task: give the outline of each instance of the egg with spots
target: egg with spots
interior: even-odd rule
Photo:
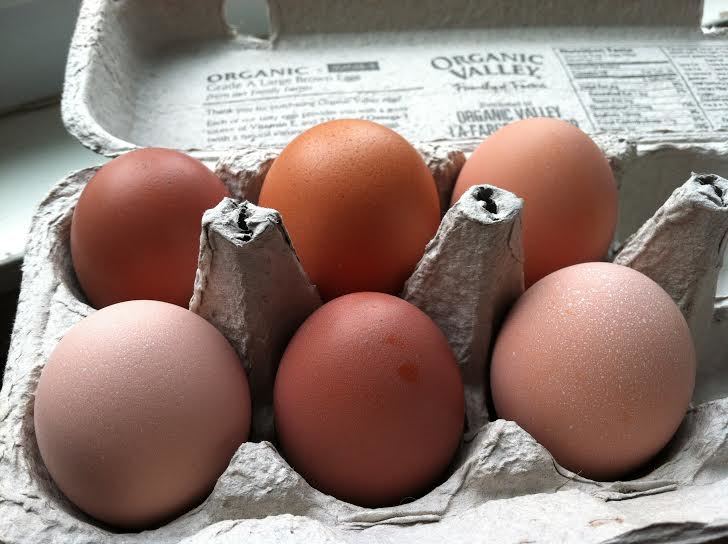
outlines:
[[[597,480],[611,480],[625,477],[648,461],[664,447],[680,425],[692,396],[696,367],[695,351],[688,326],[678,307],[664,290],[645,275],[629,268],[609,263],[585,263],[562,269],[547,276],[528,289],[509,313],[495,344],[490,375],[493,401],[499,417],[515,421],[550,451],[559,463],[572,471]]]
[[[460,442],[464,421],[464,395],[460,372],[446,338],[432,320],[416,307],[396,297],[380,293],[366,292],[347,295],[327,303],[310,316],[292,338],[282,358],[276,379],[274,393],[275,422],[279,441],[286,459],[315,488],[346,501],[365,506],[395,505],[425,492],[443,476]]]

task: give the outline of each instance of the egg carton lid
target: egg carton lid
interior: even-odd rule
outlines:
[[[62,105],[65,126],[83,145],[112,157],[135,147],[155,145],[181,149],[203,159],[216,159],[227,149],[281,147],[306,128],[328,119],[347,117],[368,118],[392,127],[412,141],[430,142],[449,141],[467,149],[504,124],[524,117],[545,116],[562,118],[577,124],[589,134],[614,133],[646,147],[665,144],[725,142],[728,135],[728,90],[719,83],[728,66],[728,41],[716,33],[700,32],[701,0],[669,0],[656,5],[650,1],[544,2],[493,0],[487,2],[435,1],[269,0],[271,32],[268,40],[239,35],[224,19],[224,0],[145,2],[141,0],[84,0],[68,58]]]

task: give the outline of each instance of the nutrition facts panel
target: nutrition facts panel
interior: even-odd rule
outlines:
[[[728,127],[728,102],[723,91],[716,86],[721,74],[728,73],[728,46],[718,44],[713,46],[694,45],[679,47],[595,47],[554,48],[565,70],[577,95],[596,130],[613,131],[619,130],[656,131],[664,130],[692,132],[719,130]]]
[[[709,122],[714,130],[728,130],[728,96],[726,92],[726,79],[728,79],[728,44],[703,44],[699,46],[670,46],[663,49],[672,60],[675,66],[684,76],[692,93],[699,101],[702,110],[707,116]]]

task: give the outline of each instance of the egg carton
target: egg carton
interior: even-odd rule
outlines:
[[[203,216],[199,264],[190,308],[215,324],[237,350],[249,375],[255,412],[252,440],[241,445],[205,502],[161,527],[139,533],[119,533],[85,516],[59,492],[44,466],[35,440],[33,417],[34,390],[48,356],[69,328],[94,311],[85,302],[72,268],[69,246],[71,216],[82,189],[98,168],[90,168],[70,174],[53,188],[34,215],[24,266],[19,306],[0,402],[0,542],[93,543],[311,542],[454,542],[492,539],[503,542],[649,542],[673,539],[697,543],[728,536],[728,339],[725,300],[714,297],[728,226],[728,181],[713,174],[692,174],[633,235],[614,247],[613,260],[640,270],[659,282],[680,306],[694,334],[700,361],[694,401],[674,438],[649,465],[626,481],[595,482],[560,467],[546,450],[514,422],[488,419],[487,349],[506,310],[523,289],[520,226],[521,199],[491,186],[476,186],[446,212],[449,195],[466,155],[453,145],[425,144],[418,146],[438,185],[445,213],[439,229],[403,290],[402,296],[425,311],[445,332],[462,371],[466,393],[467,424],[465,437],[445,480],[417,500],[386,508],[363,508],[343,502],[312,488],[277,451],[273,436],[271,398],[277,360],[292,332],[321,302],[295,255],[278,212],[254,205],[275,151],[234,152],[221,157],[214,168],[233,194]],[[636,156],[632,144],[616,139],[600,140],[625,193],[625,180],[651,156]]]
[[[176,147],[212,163],[235,197],[205,214],[199,266],[191,308],[213,322],[230,339],[246,365],[255,404],[252,440],[241,446],[205,502],[162,527],[137,534],[116,533],[86,517],[59,493],[41,462],[33,432],[33,393],[44,362],[66,330],[94,310],[85,304],[71,267],[68,239],[72,208],[95,168],[77,172],[58,182],[36,213],[25,258],[23,285],[0,403],[0,542],[340,542],[545,541],[596,542],[713,541],[728,535],[728,274],[720,267],[725,235],[725,180],[707,175],[689,176],[690,171],[728,173],[727,126],[719,105],[722,75],[709,64],[724,57],[728,43],[698,35],[702,0],[645,1],[611,2],[436,1],[269,0],[271,39],[239,36],[224,19],[224,0],[84,0],[69,56],[62,106],[65,126],[86,146],[112,157],[141,145]],[[511,421],[488,422],[484,355],[504,310],[520,290],[519,202],[512,195],[484,186],[446,214],[439,231],[401,295],[427,312],[446,333],[463,371],[468,420],[464,442],[445,480],[422,498],[393,508],[368,509],[346,504],[311,488],[274,450],[270,393],[276,359],[291,331],[321,301],[298,265],[278,213],[254,206],[275,150],[291,138],[266,127],[286,122],[293,131],[333,117],[370,116],[370,101],[359,107],[339,98],[352,90],[394,90],[381,103],[392,115],[383,121],[412,141],[442,142],[419,146],[437,182],[445,205],[464,157],[483,136],[461,137],[448,132],[457,111],[491,108],[515,115],[525,107],[571,120],[594,136],[605,130],[587,91],[578,88],[570,56],[613,46],[618,62],[623,45],[644,61],[664,56],[691,93],[671,104],[664,88],[628,107],[615,106],[630,141],[599,136],[620,183],[618,236],[610,258],[647,273],[666,289],[684,312],[696,341],[699,360],[694,401],[674,439],[650,465],[624,482],[591,482],[559,467],[544,448]],[[331,98],[324,107],[306,104],[303,88],[288,105],[228,113],[207,104],[225,89],[208,91],[209,79],[232,77],[230,85],[252,74],[282,86],[300,70]],[[517,55],[508,79],[519,91],[485,96],[487,90],[455,94],[451,85],[461,78],[431,65],[433,58],[454,59],[472,52]],[[336,70],[361,68],[325,83],[317,69],[331,62]],[[696,109],[707,115],[710,127],[698,126]],[[715,83],[704,96],[690,86]],[[243,133],[239,141],[221,141],[219,136]]]

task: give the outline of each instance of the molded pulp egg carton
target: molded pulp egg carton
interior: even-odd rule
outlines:
[[[353,2],[280,0],[271,3],[272,41],[236,36],[222,19],[222,2],[100,0],[84,2],[70,53],[63,107],[67,127],[86,145],[112,156],[145,144],[186,149],[212,165],[234,195],[204,215],[198,272],[190,308],[215,324],[237,349],[249,375],[254,403],[253,441],[242,444],[205,502],[160,528],[140,533],[118,533],[89,519],[62,496],[43,467],[33,433],[33,394],[44,363],[64,332],[90,313],[73,274],[68,246],[71,211],[96,167],[73,173],[57,183],[36,212],[27,247],[20,301],[0,402],[0,541],[7,542],[360,542],[523,541],[620,542],[706,542],[728,537],[728,304],[720,276],[728,223],[728,155],[728,95],[710,73],[719,71],[727,41],[701,36],[697,30],[700,2],[665,2],[656,13],[652,2],[487,2]],[[487,346],[506,310],[521,291],[520,198],[490,186],[474,187],[449,211],[401,295],[427,312],[445,331],[463,371],[467,418],[465,439],[445,479],[423,497],[391,508],[367,509],[341,502],[310,487],[274,448],[270,401],[276,361],[292,332],[321,302],[296,258],[278,213],[255,205],[263,178],[280,147],[305,127],[332,117],[367,117],[387,123],[416,144],[434,175],[444,206],[467,153],[487,132],[521,115],[551,114],[574,121],[592,134],[608,156],[620,185],[620,218],[611,259],[646,273],[666,289],[684,312],[696,342],[699,366],[693,403],[675,437],[650,465],[622,482],[593,482],[558,466],[546,450],[513,422],[487,420]],[[539,26],[505,29],[517,22]]]

